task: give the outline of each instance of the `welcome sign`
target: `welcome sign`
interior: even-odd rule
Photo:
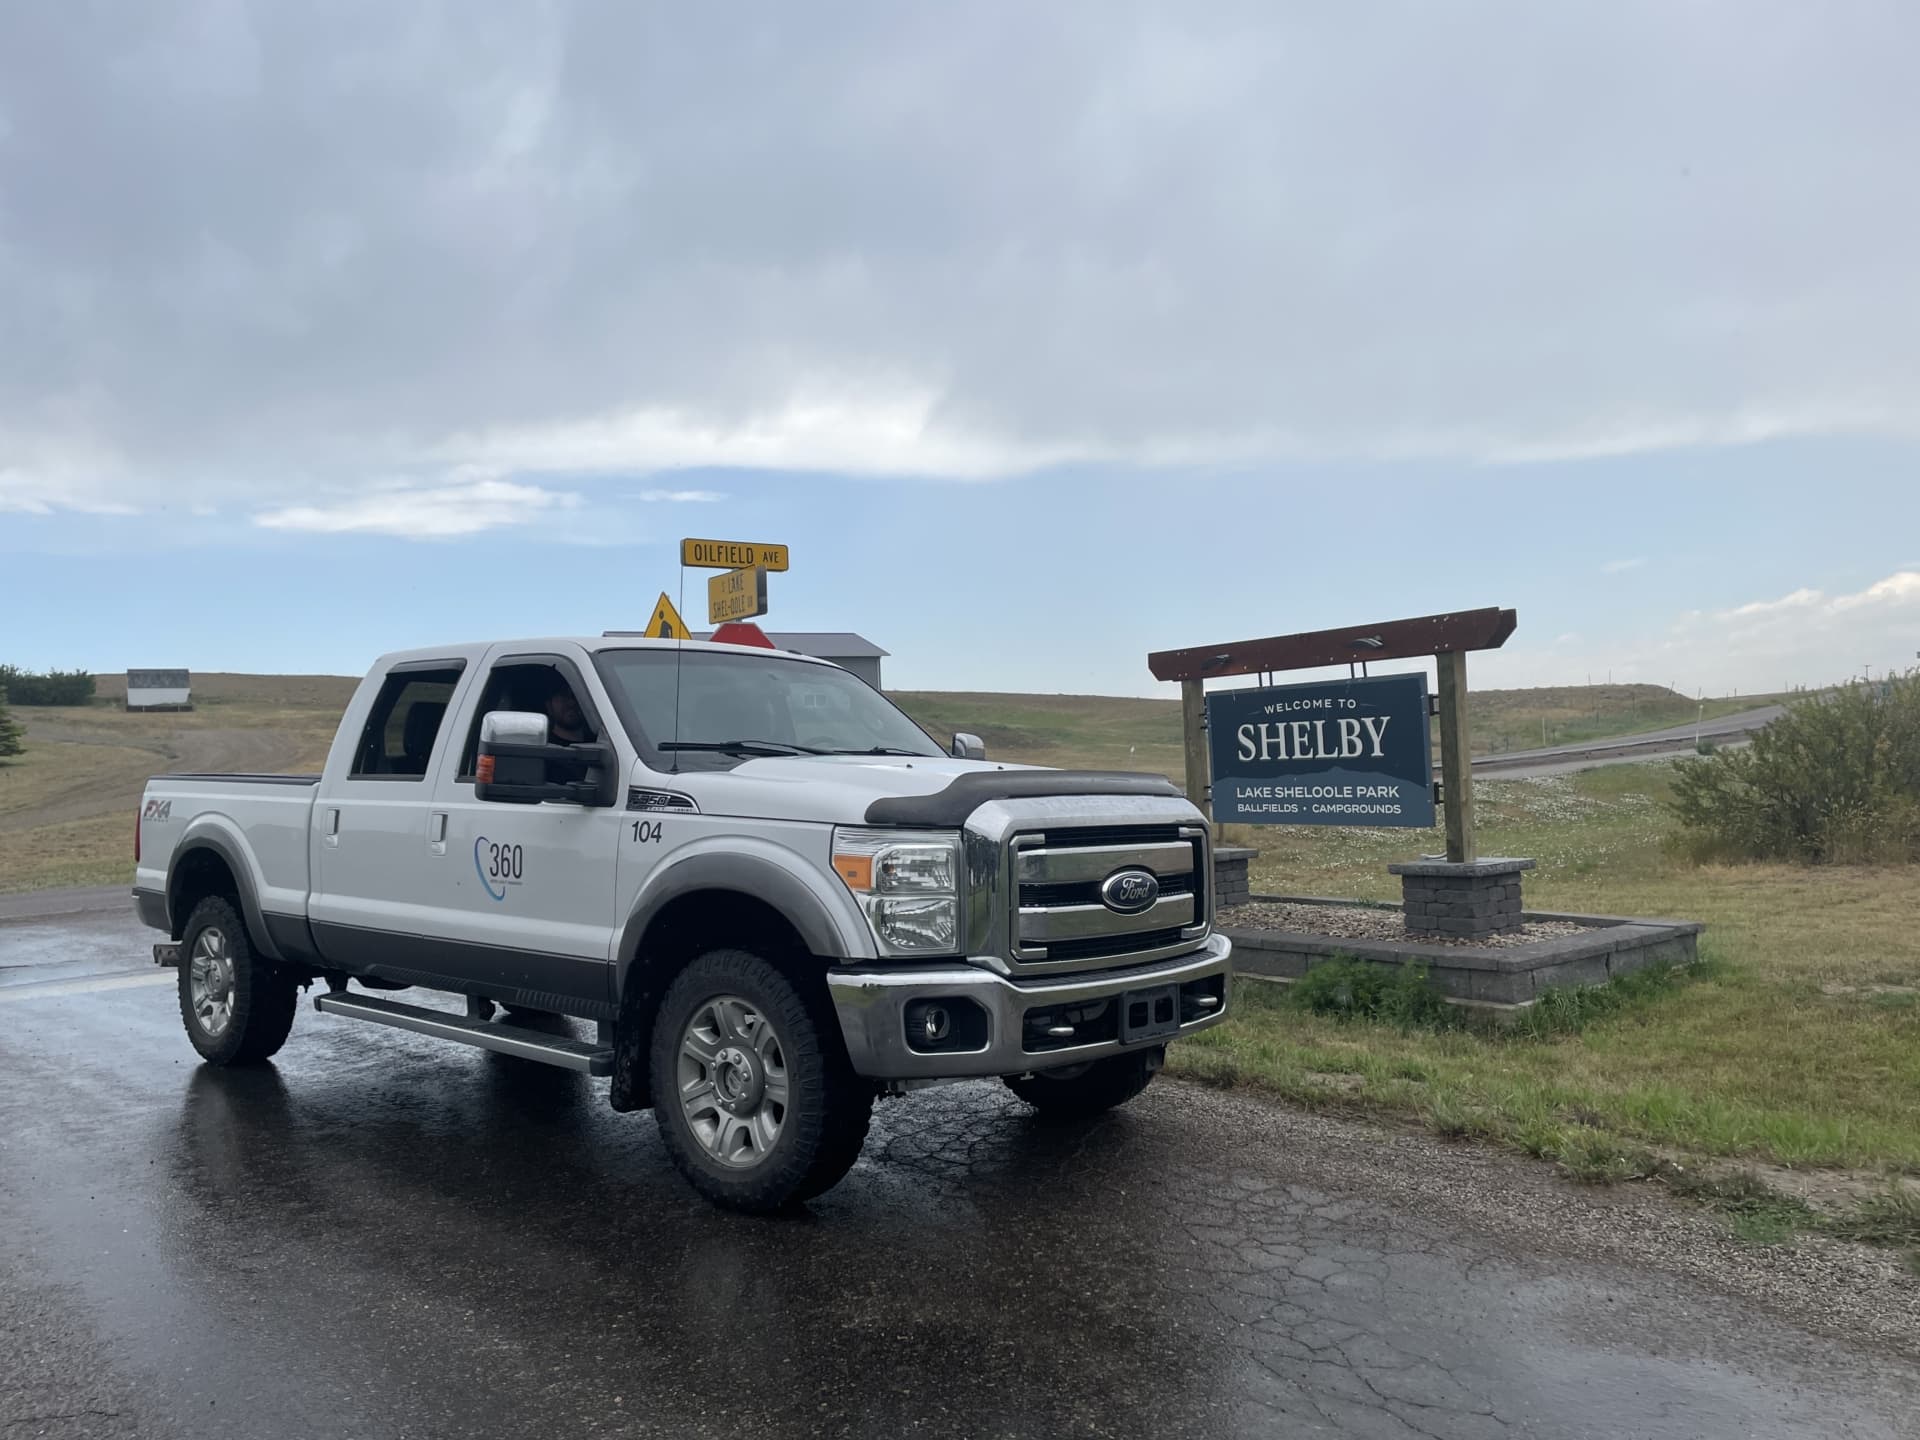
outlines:
[[[1222,823],[1332,825],[1421,828],[1434,825],[1428,692],[1425,675],[1404,675],[1212,693],[1206,700],[1214,819]]]

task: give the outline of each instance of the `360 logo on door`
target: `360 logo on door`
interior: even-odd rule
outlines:
[[[521,845],[497,843],[482,835],[477,837],[474,848],[474,860],[477,873],[490,898],[497,902],[505,902],[507,888],[524,880],[524,851]]]

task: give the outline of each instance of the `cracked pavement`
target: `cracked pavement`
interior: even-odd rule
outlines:
[[[225,1073],[198,1065],[131,916],[112,911],[0,923],[0,1436],[491,1436],[1136,1435],[1430,1437],[1868,1437],[1920,1435],[1920,1286],[1886,1254],[1816,1241],[1768,1252],[1740,1248],[1709,1218],[1644,1190],[1580,1191],[1515,1158],[1159,1080],[1136,1104],[1087,1127],[1045,1128],[997,1084],[950,1086],[881,1105],[864,1159],[842,1186],[794,1216],[750,1220],[712,1212],[671,1171],[649,1118],[607,1110],[600,1081],[307,1012],[273,1067]]]

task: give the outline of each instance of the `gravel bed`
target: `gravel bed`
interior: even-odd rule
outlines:
[[[1216,924],[1221,928],[1279,931],[1343,939],[1394,941],[1409,940],[1402,911],[1397,907],[1349,906],[1270,902],[1254,902],[1220,909]],[[1587,927],[1568,921],[1527,922],[1519,930],[1479,937],[1418,937],[1420,943],[1479,948],[1508,948],[1580,933]]]

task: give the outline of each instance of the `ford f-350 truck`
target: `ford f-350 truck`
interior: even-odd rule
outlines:
[[[147,786],[138,820],[134,901],[143,922],[168,934],[154,957],[177,967],[180,1014],[194,1049],[218,1066],[266,1059],[287,1041],[301,989],[320,984],[316,1009],[607,1077],[615,1110],[652,1109],[672,1161],[714,1203],[768,1210],[831,1188],[856,1161],[876,1096],[954,1077],[999,1077],[1043,1114],[1087,1116],[1136,1096],[1160,1066],[1168,1039],[1218,1023],[1229,1008],[1230,943],[1211,929],[1210,836],[1203,815],[1162,777],[996,765],[967,734],[943,747],[863,680],[828,662],[758,647],[609,637],[453,645],[384,656],[356,690],[320,775],[160,775]],[[464,1009],[391,999],[409,987],[466,998]],[[554,1016],[592,1022],[592,1040]]]

